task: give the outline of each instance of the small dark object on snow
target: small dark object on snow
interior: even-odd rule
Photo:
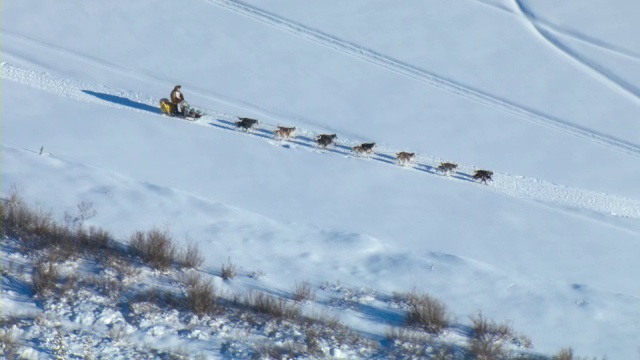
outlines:
[[[337,136],[336,134],[322,134],[318,136],[317,136],[315,140],[319,147],[325,148],[325,147],[334,143]]]
[[[185,112],[185,117],[190,117],[195,119],[199,119],[202,115],[202,113],[193,109],[188,110],[190,111]]]
[[[404,166],[414,161],[415,157],[415,153],[404,152],[400,152],[396,154],[397,163]]]
[[[237,127],[242,129],[245,131],[247,131],[253,128],[258,122],[258,120],[249,118],[239,118],[239,121],[235,122],[236,126]]]
[[[483,183],[487,185],[487,181],[492,181],[493,172],[492,171],[484,170],[476,170],[474,176],[473,174],[473,179],[478,180]]]
[[[363,143],[363,144],[356,146],[353,147],[353,151],[357,154],[359,155],[364,154],[368,154],[373,152],[373,147],[377,144],[373,143]]]
[[[445,174],[446,175],[448,175],[456,169],[457,169],[458,165],[453,163],[447,162],[443,162],[438,166],[436,170]]]

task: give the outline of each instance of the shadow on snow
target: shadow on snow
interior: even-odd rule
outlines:
[[[161,114],[159,107],[150,106],[150,105],[134,101],[130,99],[114,95],[86,90],[82,90],[82,92],[93,96],[106,101],[140,110],[147,111],[156,114]]]
[[[324,148],[318,147],[314,139],[304,136],[297,136],[293,138],[280,141],[323,152],[326,152],[370,160],[403,167],[398,164],[394,156],[382,153],[374,153],[368,156],[358,156],[354,154],[351,147],[345,145],[337,144]],[[234,122],[222,119],[215,119],[220,123],[208,122],[210,126],[229,131],[234,131],[270,140],[275,140],[273,132],[265,129],[258,128],[246,131],[240,130]],[[446,175],[439,171],[434,166],[421,163],[414,163],[409,166],[403,166],[415,170],[435,175],[450,177],[461,181],[476,182],[471,175],[460,171]]]

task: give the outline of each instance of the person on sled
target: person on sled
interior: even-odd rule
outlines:
[[[170,95],[171,103],[173,104],[175,111],[176,114],[180,114],[185,117],[185,102],[183,93],[181,91],[181,85],[176,85]]]

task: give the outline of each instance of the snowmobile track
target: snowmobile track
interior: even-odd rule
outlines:
[[[513,0],[518,13],[525,22],[531,27],[533,31],[560,53],[595,77],[611,85],[636,102],[640,102],[640,90],[632,84],[619,77],[596,63],[578,54],[565,45],[559,40],[549,31],[542,27],[536,22],[534,14],[523,4],[521,0]]]
[[[506,112],[528,121],[554,129],[625,153],[640,158],[640,146],[618,138],[583,127],[529,108],[445,78],[376,52],[297,23],[260,9],[234,0],[204,0],[210,3],[299,36],[341,52],[422,82],[429,84],[435,87],[478,102],[492,108]]]
[[[530,19],[535,21],[536,25],[549,31],[559,34],[595,48],[597,48],[606,52],[620,56],[633,61],[640,62],[640,53],[607,42],[590,36],[580,32],[555,25],[549,21],[536,16],[536,17]],[[521,16],[516,8],[515,11],[509,7],[500,5],[484,0],[470,0],[491,8],[501,11],[514,16]]]

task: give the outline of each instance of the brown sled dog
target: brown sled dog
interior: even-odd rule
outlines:
[[[356,146],[352,148],[354,152],[358,155],[363,155],[372,153],[375,145],[375,143],[363,143],[363,144]]]
[[[279,126],[278,124],[278,129],[274,130],[274,138],[277,139],[286,139],[294,137],[293,133],[296,129],[296,127],[287,127]]]
[[[415,160],[415,153],[404,152],[400,152],[396,154],[397,163],[400,165],[404,166],[409,164]]]
[[[437,171],[442,173],[447,176],[454,172],[456,168],[457,170],[458,165],[453,163],[447,162],[442,162],[436,169]]]

